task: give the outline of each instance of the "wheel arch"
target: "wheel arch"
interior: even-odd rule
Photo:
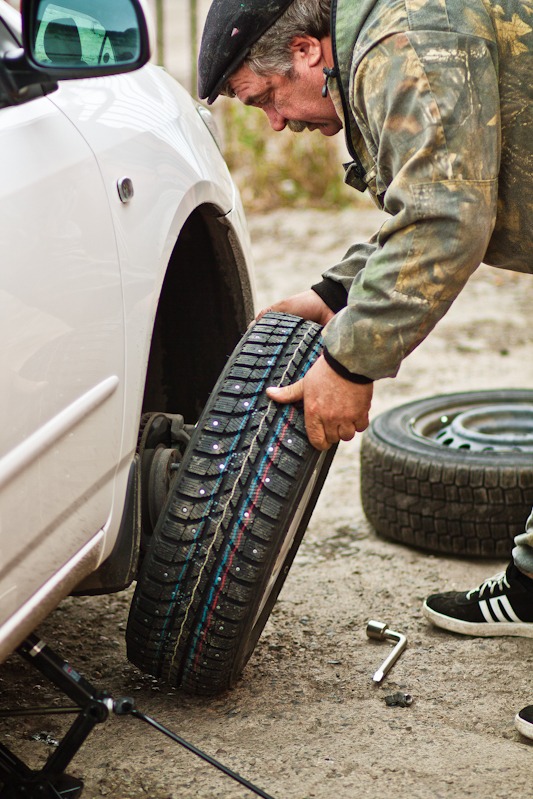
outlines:
[[[228,357],[253,317],[253,292],[245,256],[230,219],[209,202],[193,209],[182,227],[171,254],[159,297],[146,372],[142,411],[175,412],[183,414],[189,423],[196,420]]]
[[[227,360],[253,317],[253,291],[246,258],[229,215],[224,215],[214,204],[204,203],[193,210],[187,218],[174,245],[162,283],[153,324],[151,341],[146,369],[141,415],[151,412],[182,414],[190,424],[196,421]],[[134,459],[127,482],[120,526],[113,550],[95,572],[86,577],[74,592],[79,595],[108,593],[127,587],[137,574],[141,522],[139,511],[138,457]]]

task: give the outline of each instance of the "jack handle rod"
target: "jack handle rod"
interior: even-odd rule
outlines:
[[[177,743],[209,764],[213,766],[263,799],[272,799],[274,798],[218,761],[186,741],[182,738],[152,718],[132,707],[130,713],[137,718],[145,722]]]

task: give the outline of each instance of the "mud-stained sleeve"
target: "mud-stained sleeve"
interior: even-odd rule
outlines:
[[[361,63],[351,84],[353,109],[366,144],[376,163],[374,192],[382,198],[384,209],[391,214],[377,235],[364,266],[359,266],[349,288],[347,307],[337,313],[324,330],[324,340],[330,355],[349,371],[375,379],[395,375],[404,357],[422,341],[446,311],[483,258],[495,223],[499,150],[499,105],[497,75],[487,47],[481,39],[440,32],[411,32],[398,34],[376,45]]]

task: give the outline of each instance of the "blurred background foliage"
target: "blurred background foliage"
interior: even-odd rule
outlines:
[[[281,206],[341,207],[354,201],[354,191],[344,184],[341,154],[335,140],[323,136],[318,131],[297,133],[286,130],[279,132],[272,131],[265,114],[259,110],[245,106],[237,101],[224,98],[219,101],[218,124],[222,129],[224,155],[240,190],[246,208],[252,210],[265,210]]]

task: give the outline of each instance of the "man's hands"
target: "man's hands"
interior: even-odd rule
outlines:
[[[373,391],[373,383],[363,385],[350,382],[339,375],[327,364],[324,358],[320,356],[303,378],[298,382],[281,388],[271,387],[267,389],[267,394],[270,399],[282,403],[293,403],[303,399],[306,430],[311,444],[318,450],[326,450],[341,440],[350,441],[357,432],[362,432],[369,424],[369,412]],[[316,292],[311,289],[292,296],[260,311],[256,317],[257,321],[268,311],[292,314],[324,326],[335,314],[319,296]]]
[[[369,412],[373,390],[373,383],[363,385],[350,382],[339,375],[327,364],[321,355],[303,378],[295,383],[281,388],[271,387],[267,389],[267,396],[276,402],[293,403],[303,399],[306,430],[311,444],[318,450],[326,450],[341,440],[347,441],[352,439],[356,432],[362,432],[369,424]]]
[[[256,317],[257,322],[267,311],[273,311],[281,313],[286,313],[301,317],[307,320],[315,322],[323,326],[334,316],[334,313],[319,296],[314,290],[310,289],[306,291],[292,296],[260,311]]]

